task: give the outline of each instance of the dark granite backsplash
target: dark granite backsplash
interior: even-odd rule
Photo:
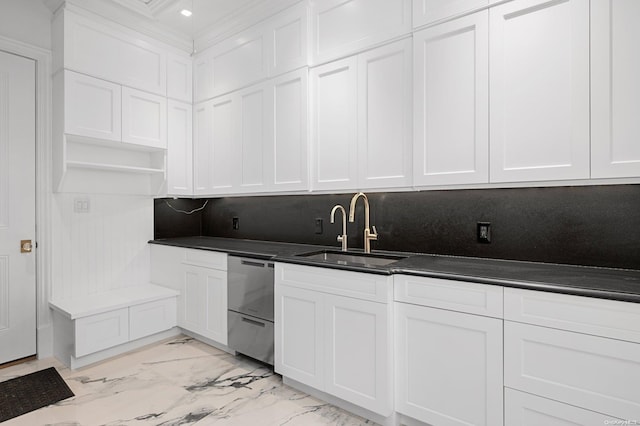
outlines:
[[[379,239],[371,243],[373,249],[557,263],[636,269],[640,269],[640,185],[610,185],[602,186],[459,190],[383,193],[368,193],[371,207],[371,224],[377,227]],[[341,218],[338,212],[335,225],[330,223],[330,210],[336,204],[342,204],[348,210],[352,194],[313,195],[213,198],[204,208],[189,215],[172,210],[167,203],[179,210],[188,211],[200,208],[206,200],[170,200],[159,199],[155,201],[155,238],[161,238],[197,235],[340,246],[335,238],[341,231]],[[363,203],[359,199],[355,223],[348,223],[349,247],[362,247]],[[476,233],[477,222],[491,222],[491,244],[478,244]],[[315,234],[317,217],[323,220],[323,234]],[[238,217],[239,230],[232,230],[233,217]]]

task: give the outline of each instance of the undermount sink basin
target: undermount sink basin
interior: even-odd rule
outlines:
[[[385,255],[353,253],[351,252],[329,251],[322,251],[306,253],[298,255],[298,256],[313,260],[317,260],[333,262],[344,265],[351,264],[370,266],[385,266],[406,258],[406,256]]]

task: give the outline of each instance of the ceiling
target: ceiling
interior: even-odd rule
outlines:
[[[160,24],[170,28],[193,39],[219,24],[232,21],[250,10],[260,6],[264,7],[270,0],[116,0],[120,5],[132,7],[132,2],[137,2],[136,9],[146,9],[147,14]],[[186,17],[179,13],[183,9],[187,9],[193,12],[192,17]]]

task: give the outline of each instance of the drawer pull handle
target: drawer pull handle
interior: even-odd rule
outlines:
[[[265,324],[258,321],[243,317],[242,316],[242,321],[254,325],[262,327],[265,327]]]
[[[245,260],[241,260],[241,264],[243,265],[259,267],[263,267],[266,266],[262,263],[258,262],[254,262]]]

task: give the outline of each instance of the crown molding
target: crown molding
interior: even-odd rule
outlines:
[[[165,43],[184,52],[191,53],[193,48],[193,41],[190,35],[179,32],[157,21],[146,5],[142,2],[129,0],[44,0],[45,4],[55,12],[63,7],[78,11],[84,11],[89,12],[138,32],[154,39]],[[157,0],[166,3],[171,0]]]

